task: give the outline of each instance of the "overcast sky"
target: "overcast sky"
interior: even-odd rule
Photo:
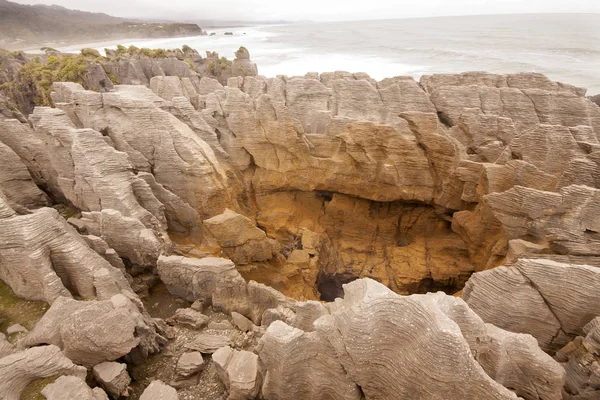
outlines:
[[[143,18],[157,18],[177,20],[207,20],[211,19],[228,20],[309,20],[322,21],[391,18],[510,13],[600,13],[600,0],[418,0],[238,0],[214,0],[210,1],[194,0],[15,0],[24,4],[56,4],[75,9],[105,13],[117,16]]]

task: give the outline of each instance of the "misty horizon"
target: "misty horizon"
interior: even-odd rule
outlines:
[[[283,4],[279,2],[252,0],[242,3],[237,0],[227,0],[217,5],[198,5],[188,0],[178,0],[170,2],[168,7],[156,0],[145,1],[133,0],[125,4],[112,0],[99,1],[95,0],[82,2],[75,0],[19,0],[15,3],[30,5],[55,5],[81,11],[104,13],[113,16],[129,19],[181,22],[203,21],[208,22],[239,22],[270,23],[327,22],[369,20],[411,19],[424,18],[499,15],[528,14],[591,14],[600,13],[600,4],[589,0],[578,0],[565,4],[561,2],[554,2],[511,0],[463,0],[451,5],[439,0],[425,0],[417,3],[399,4],[385,0],[367,3],[352,0],[344,2],[344,7],[335,7],[343,3],[337,0],[331,1],[324,5],[316,0],[308,0],[300,4]],[[314,7],[309,6],[314,3]]]

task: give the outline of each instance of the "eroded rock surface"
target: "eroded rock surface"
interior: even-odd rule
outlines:
[[[70,359],[65,356],[57,346],[50,345],[31,348],[2,358],[0,360],[0,392],[5,400],[19,400],[22,391],[32,380],[43,378],[47,378],[58,375],[72,375],[84,379],[86,375],[86,369],[73,363]]]
[[[345,285],[345,299],[339,299],[329,307],[331,313],[315,320],[315,332],[305,332],[278,321],[270,325],[258,348],[258,352],[265,368],[263,395],[267,398],[280,399],[291,398],[298,393],[307,398],[337,398],[360,399],[362,392],[368,399],[416,397],[426,399],[446,398],[467,399],[515,399],[519,396],[528,399],[561,399],[564,370],[549,356],[541,351],[531,336],[507,332],[485,323],[460,299],[442,294],[415,295],[407,297],[399,296],[375,281],[364,279]],[[433,369],[435,374],[427,373]]]
[[[463,296],[468,305],[487,322],[509,331],[528,333],[536,338],[543,349],[555,352],[576,336],[584,336],[583,327],[598,315],[600,308],[600,297],[596,296],[600,288],[600,268],[587,265],[570,264],[544,259],[521,259],[512,265],[500,267],[473,275],[464,289]]]
[[[51,303],[60,296],[71,297],[75,295],[85,299],[95,299],[97,294],[94,277],[99,271],[106,271],[116,293],[130,288],[122,272],[115,268],[90,248],[71,226],[53,209],[43,208],[27,215],[18,215],[7,203],[6,198],[0,195],[0,219],[2,226],[0,233],[0,249],[3,255],[0,261],[0,279],[8,283],[17,295],[28,300],[41,300]]]

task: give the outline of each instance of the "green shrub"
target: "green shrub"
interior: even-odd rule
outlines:
[[[81,50],[81,55],[87,58],[99,58],[102,56],[101,55],[97,50],[90,48],[85,48]]]
[[[228,61],[226,57],[221,57],[219,61],[219,65],[221,69],[226,69],[228,66]]]
[[[108,77],[114,85],[118,85],[119,83],[119,82],[116,76],[111,72],[104,66],[103,67],[105,72]]]
[[[169,57],[169,52],[164,49],[155,49],[144,48],[140,49],[140,54],[143,55],[153,58],[165,58]]]
[[[182,51],[185,53],[192,51],[192,48],[189,46],[185,44],[182,47]]]
[[[45,64],[38,58],[23,65],[17,73],[17,80],[20,85],[20,90],[27,94],[31,94],[36,105],[51,106],[52,102],[50,94],[52,91],[52,84],[55,82],[74,82],[85,85],[85,77],[88,72],[87,59],[83,54],[60,57],[50,56]]]
[[[127,48],[124,46],[119,44],[118,46],[117,44],[116,56],[118,57],[126,53],[127,53]]]
[[[55,382],[59,376],[52,376],[52,377],[36,379],[29,383],[22,392],[20,396],[20,400],[43,400],[46,398],[40,393],[44,388],[50,384]]]
[[[46,47],[41,47],[40,50],[46,52],[57,52],[59,51],[53,48],[49,47],[44,46]]]

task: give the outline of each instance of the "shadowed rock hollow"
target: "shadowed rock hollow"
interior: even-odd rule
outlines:
[[[137,364],[166,345],[169,328],[150,318],[135,292],[144,296],[160,277],[170,292],[204,308],[247,316],[257,327],[242,329],[250,337],[219,350],[217,372],[231,398],[283,399],[303,392],[302,398],[383,399],[414,395],[420,398],[482,399],[560,399],[566,370],[538,347],[553,353],[574,339],[573,348],[593,339],[594,326],[584,328],[597,316],[600,243],[600,165],[600,107],[585,97],[585,90],[552,81],[539,74],[496,75],[484,73],[424,76],[419,82],[403,76],[377,82],[364,74],[338,72],[269,79],[259,76],[229,78],[226,86],[208,77],[186,87],[177,76],[155,76],[145,85],[119,85],[104,93],[89,91],[74,83],[55,83],[52,98],[56,108],[36,107],[26,123],[0,117],[0,160],[11,160],[0,172],[0,252],[0,277],[25,299],[48,301],[53,306],[24,343],[61,345],[68,357],[85,366],[118,359]],[[101,310],[127,332],[127,342],[84,353],[75,329],[83,320],[71,317],[72,330],[51,328],[65,310]],[[589,360],[585,372],[568,365],[584,355],[566,350],[559,360],[567,370],[569,396],[597,392],[598,365]],[[74,210],[67,223],[57,212],[43,207],[60,202]],[[463,300],[442,294],[414,295],[440,291],[452,294],[466,286]],[[575,279],[587,283],[571,290],[560,289]],[[204,317],[187,323],[197,328],[208,324]],[[76,297],[67,302],[58,296]]]

